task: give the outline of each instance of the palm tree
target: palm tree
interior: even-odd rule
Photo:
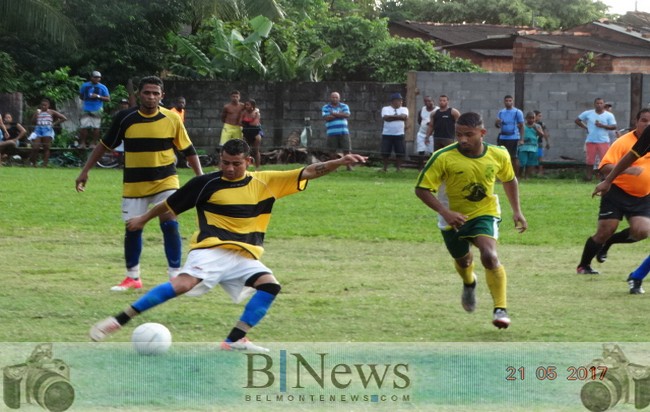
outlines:
[[[284,12],[276,0],[188,0],[188,18],[192,34],[196,34],[200,26],[202,21],[211,17],[215,17],[223,21],[228,21],[245,20],[260,15],[268,18],[273,21],[284,17]]]
[[[43,36],[55,43],[76,47],[79,36],[72,21],[65,16],[50,4],[43,0],[0,0],[0,31],[7,33],[11,33],[22,36]]]

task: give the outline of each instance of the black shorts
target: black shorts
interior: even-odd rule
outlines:
[[[627,193],[615,185],[611,185],[611,188],[601,199],[599,214],[599,220],[613,219],[620,220],[624,217],[628,219],[633,216],[641,216],[650,218],[650,196],[640,197],[633,196]]]
[[[497,145],[506,147],[510,155],[511,159],[516,159],[517,157],[517,153],[519,140],[517,139],[504,139],[498,138],[497,141]]]
[[[256,137],[260,134],[261,130],[261,126],[244,126],[242,129],[242,134],[245,141],[251,146],[255,144]]]
[[[396,157],[404,157],[406,152],[405,145],[405,135],[382,135],[381,146],[381,155],[384,157],[389,157],[393,149]]]

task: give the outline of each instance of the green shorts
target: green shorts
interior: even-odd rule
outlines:
[[[449,252],[455,260],[469,254],[471,239],[480,236],[486,236],[498,239],[499,232],[498,227],[501,219],[493,216],[480,216],[466,222],[459,230],[450,229],[441,231],[445,244]]]

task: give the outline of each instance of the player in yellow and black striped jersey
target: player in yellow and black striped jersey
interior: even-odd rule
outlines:
[[[324,176],[340,167],[365,162],[367,158],[354,154],[348,154],[341,158],[322,163],[312,164],[304,168],[287,171],[248,172],[247,168],[251,165],[250,147],[242,139],[232,139],[224,144],[221,152],[220,167],[221,171],[194,178],[167,199],[142,215],[129,220],[127,224],[130,230],[140,230],[150,220],[170,211],[177,215],[196,207],[200,229],[193,237],[191,249],[179,276],[166,283],[156,286],[122,312],[97,323],[91,328],[90,337],[97,341],[118,330],[135,316],[157,305],[183,294],[199,296],[219,284],[236,303],[248,296],[247,291],[255,292],[244,308],[242,316],[221,345],[221,349],[268,352],[268,349],[255,345],[247,339],[246,335],[266,314],[281,288],[273,273],[259,260],[263,251],[263,241],[275,200],[303,190],[309,180]]]
[[[124,144],[125,162],[123,181],[122,215],[125,222],[132,217],[145,213],[149,207],[162,201],[179,188],[179,181],[175,165],[175,148],[184,154],[196,175],[201,175],[202,171],[198,157],[180,117],[175,113],[160,106],[160,102],[164,95],[163,81],[157,77],[152,76],[141,79],[138,94],[140,106],[120,111],[115,117],[109,130],[90,155],[76,182],[77,191],[83,191],[88,180],[88,173],[105,152]],[[125,254],[126,276],[122,282],[110,289],[117,291],[142,288],[140,276],[140,257],[142,250],[142,230],[131,231],[126,228],[124,248]],[[182,245],[177,221],[172,213],[166,213],[159,218],[168,265],[168,273],[171,278],[176,275],[181,265]]]
[[[496,243],[500,218],[500,209],[497,196],[493,193],[496,180],[501,180],[513,212],[515,225],[521,233],[527,228],[527,223],[520,209],[517,180],[508,153],[504,148],[484,143],[483,138],[486,132],[481,115],[471,112],[461,114],[456,123],[456,143],[434,152],[419,176],[416,186],[416,195],[429,207],[441,215],[450,226],[441,231],[446,245],[454,261],[455,267],[464,282],[461,303],[466,312],[473,312],[476,306],[475,289],[477,278],[474,272],[473,257],[470,248],[472,244],[479,249],[481,261],[486,271],[486,282],[493,298],[493,324],[499,328],[506,328],[511,324],[507,311],[506,286],[506,271],[497,256]],[[448,207],[434,196],[444,182],[446,186],[446,192],[449,202]]]

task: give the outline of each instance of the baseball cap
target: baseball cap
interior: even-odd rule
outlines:
[[[606,106],[613,107],[613,103],[611,102],[605,102],[604,106]]]
[[[127,104],[129,103],[128,99],[124,98],[120,100],[120,103],[123,104]]]
[[[392,100],[399,99],[403,99],[402,95],[399,93],[393,93],[392,95],[391,93],[390,99]]]
[[[92,73],[92,77],[102,77],[101,73],[98,71],[93,71]]]

